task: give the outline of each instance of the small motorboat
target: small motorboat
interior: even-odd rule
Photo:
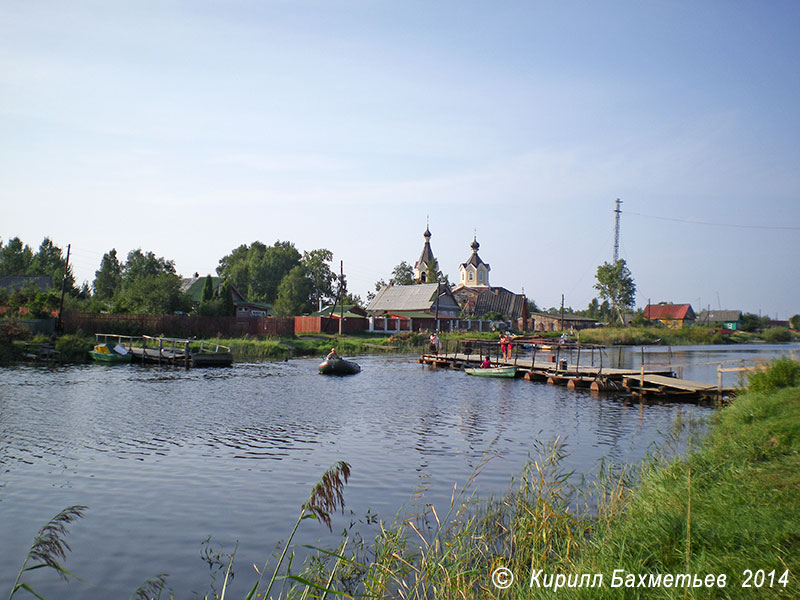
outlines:
[[[503,366],[499,367],[479,368],[470,368],[464,369],[464,372],[469,375],[487,377],[491,377],[512,378],[516,376],[516,367],[512,366]]]
[[[113,346],[108,343],[102,343],[94,346],[93,350],[88,351],[94,361],[106,364],[115,364],[130,363],[132,359],[132,354],[120,344]]]
[[[318,373],[325,375],[352,375],[360,372],[361,368],[357,363],[340,358],[334,359],[325,359],[318,367]]]

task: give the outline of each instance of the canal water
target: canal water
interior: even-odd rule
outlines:
[[[481,497],[503,494],[537,445],[559,439],[568,453],[562,467],[592,477],[602,460],[635,464],[668,438],[678,415],[684,423],[703,418],[714,409],[667,402],[641,405],[622,398],[515,380],[472,378],[460,372],[422,367],[413,356],[368,356],[358,358],[363,372],[348,378],[322,377],[316,373],[317,359],[240,365],[221,370],[89,365],[58,368],[18,367],[0,369],[0,594],[9,589],[38,529],[62,508],[80,503],[89,507],[85,517],[70,525],[68,569],[83,581],[62,582],[48,569],[33,573],[27,580],[48,599],[127,598],[144,580],[165,572],[177,599],[201,597],[208,592],[214,571],[203,557],[209,535],[211,551],[231,552],[238,541],[232,597],[242,597],[256,579],[252,563],[262,565],[278,543],[288,535],[315,482],[335,461],[348,461],[353,474],[345,490],[346,515],[334,521],[335,534],[370,513],[388,521],[410,504],[416,489],[425,488],[424,501],[446,510],[454,484],[463,485],[487,456],[494,456],[476,480],[475,490]],[[798,351],[796,345],[615,350],[616,361],[628,366],[666,362],[684,368],[684,377],[716,384],[716,366]],[[304,521],[298,539],[304,543],[336,543],[320,523]]]

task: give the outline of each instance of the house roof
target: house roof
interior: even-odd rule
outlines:
[[[181,291],[189,295],[193,302],[201,302],[206,276],[196,276],[194,277],[181,279]],[[225,278],[211,276],[214,290],[218,292]],[[244,297],[231,285],[232,294],[234,301],[245,301]]]
[[[439,301],[439,309],[440,313],[451,311],[459,312],[460,308],[448,286],[442,284],[433,283],[429,284],[407,285],[388,285],[379,292],[366,308],[367,312],[371,314],[380,314],[401,311],[428,311],[436,305],[437,289],[441,291]]]
[[[503,287],[477,287],[459,286],[453,290],[454,295],[465,312],[478,316],[491,312],[502,314],[504,318],[511,319],[525,318],[527,314],[526,297],[521,294],[516,294]]]
[[[51,277],[46,275],[32,276],[15,276],[0,276],[0,288],[11,290],[17,290],[30,285],[37,287],[42,292],[46,292],[53,288]]]
[[[697,321],[699,324],[712,323],[737,322],[741,319],[742,311],[734,310],[711,310],[713,311],[703,310],[697,317]]]
[[[363,308],[355,304],[350,304],[342,306],[343,305],[330,305],[323,308],[322,310],[312,313],[311,316],[330,316],[333,310],[333,317],[339,317],[343,310],[345,317],[365,317],[367,313]]]
[[[644,317],[653,320],[684,320],[694,318],[694,312],[690,304],[672,304],[663,303],[655,305],[649,305],[644,308]]]

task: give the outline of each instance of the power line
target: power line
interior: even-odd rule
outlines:
[[[629,211],[625,211],[626,214],[648,218],[676,222],[697,225],[749,229],[778,230],[800,230],[799,226],[783,226],[761,225],[750,225],[723,223],[718,223],[677,218],[643,214]]]

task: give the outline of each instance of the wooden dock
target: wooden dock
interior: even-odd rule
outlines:
[[[531,381],[565,386],[571,389],[583,388],[598,392],[618,392],[630,394],[636,398],[667,398],[698,402],[720,402],[735,395],[736,389],[721,386],[721,376],[717,385],[687,380],[676,377],[674,371],[668,366],[642,366],[638,369],[625,369],[602,366],[602,348],[570,345],[571,355],[555,347],[551,350],[537,351],[535,344],[532,351],[522,353],[517,349],[516,354],[510,358],[503,358],[493,348],[497,343],[475,345],[474,341],[467,341],[468,353],[463,352],[464,344],[460,342],[455,352],[430,352],[422,354],[417,362],[440,368],[460,369],[478,367],[485,357],[490,359],[493,366],[513,366],[517,368],[516,376]],[[580,364],[581,348],[586,361],[587,351],[591,351],[592,365]],[[577,359],[574,363],[562,357],[576,355]],[[593,364],[595,353],[601,358],[599,365]],[[537,354],[543,360],[536,360]]]
[[[189,367],[224,367],[233,365],[232,354],[230,348],[217,344],[181,338],[174,338],[147,336],[127,336],[116,334],[97,333],[96,337],[97,343],[107,343],[123,345],[131,354],[134,362]]]

